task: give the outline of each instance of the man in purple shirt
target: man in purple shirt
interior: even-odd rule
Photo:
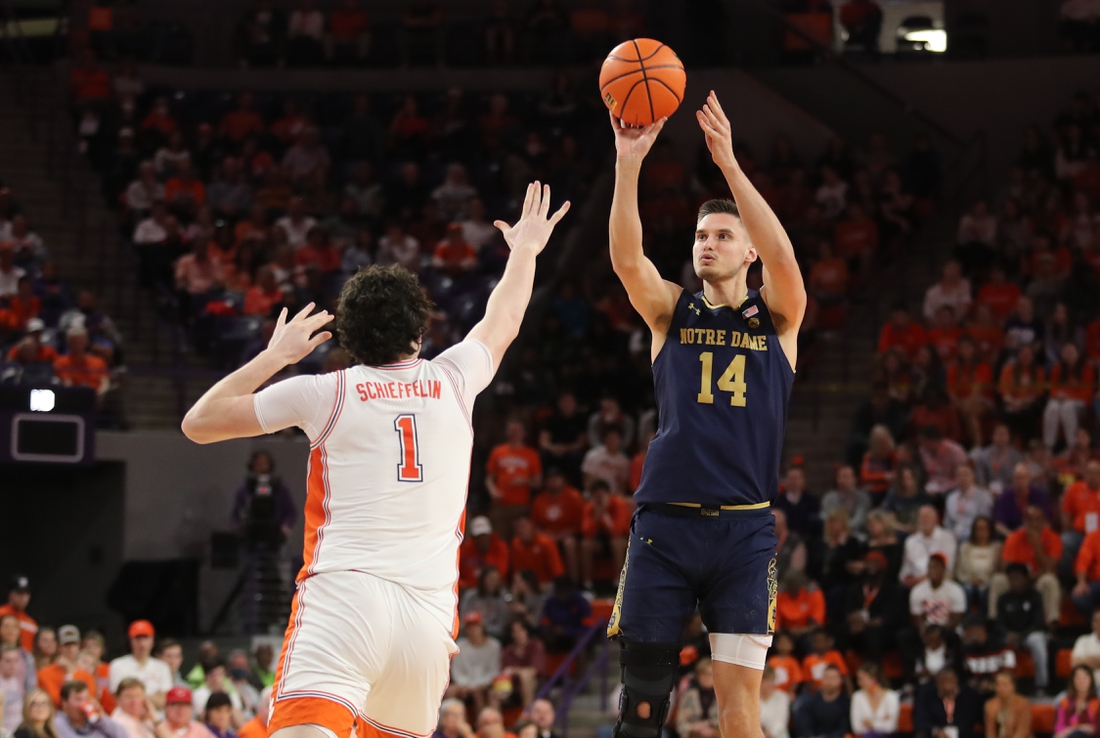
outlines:
[[[1023,526],[1024,514],[1028,506],[1035,506],[1042,510],[1048,521],[1053,519],[1053,510],[1048,492],[1043,488],[1032,483],[1030,472],[1026,463],[1018,463],[1013,472],[1013,484],[998,496],[994,506],[993,517],[996,529],[1004,537]]]

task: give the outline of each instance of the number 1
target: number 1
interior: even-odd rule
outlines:
[[[401,463],[398,464],[398,480],[405,482],[423,482],[423,469],[420,463],[415,417],[414,415],[401,415],[396,418],[394,423],[395,431],[399,434]]]

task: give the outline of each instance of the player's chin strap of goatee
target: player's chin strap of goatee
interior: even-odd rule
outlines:
[[[658,738],[670,707],[670,694],[677,678],[681,646],[677,643],[636,643],[621,639],[620,664],[622,668],[622,689],[619,706],[619,718],[614,731],[614,738]]]

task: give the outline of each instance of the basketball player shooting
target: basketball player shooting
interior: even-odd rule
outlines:
[[[776,493],[787,406],[794,375],[797,333],[806,307],[806,293],[790,240],[773,211],[749,181],[734,156],[730,124],[713,91],[696,116],[714,161],[723,173],[734,199],[706,201],[698,214],[691,260],[704,288],[695,295],[664,279],[643,252],[637,195],[640,167],[666,119],[641,127],[627,127],[612,115],[616,144],[616,182],[609,226],[611,259],[632,303],[652,331],[651,355],[660,427],[647,452],[628,549],[608,634],[619,639],[623,686],[616,738],[658,738],[669,707],[669,695],[678,675],[681,631],[697,608],[710,634],[716,695],[722,738],[761,738],[759,688],[775,621],[776,575],[774,526],[769,504]],[[758,292],[747,289],[746,273],[757,257],[763,262],[763,288]]]
[[[273,738],[421,737],[432,734],[456,648],[458,551],[462,537],[473,437],[470,416],[476,395],[490,383],[506,350],[517,335],[532,292],[536,260],[570,203],[550,215],[550,189],[535,182],[528,187],[521,217],[514,226],[496,221],[511,251],[503,276],[488,300],[485,315],[464,340],[428,362],[417,358],[432,308],[415,275],[399,266],[366,268],[350,279],[341,292],[334,322],[340,341],[357,365],[335,373],[290,378],[255,392],[277,373],[301,360],[332,336],[323,329],[333,317],[309,305],[288,321],[285,308],[266,351],[216,384],[195,404],[183,421],[183,433],[198,443],[257,436],[297,425],[310,439],[304,558],[274,685],[269,730]]]

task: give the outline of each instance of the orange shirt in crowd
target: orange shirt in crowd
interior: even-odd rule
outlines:
[[[984,362],[966,366],[954,363],[947,368],[946,385],[948,393],[953,399],[969,398],[976,390],[980,396],[991,396],[992,390],[992,371],[990,365]]]
[[[534,449],[526,446],[514,447],[504,442],[493,449],[488,459],[486,468],[487,472],[494,480],[500,497],[494,499],[494,503],[508,505],[527,505],[530,501],[530,483],[532,478],[541,475],[542,471],[539,455]]]
[[[495,533],[490,533],[491,539],[488,551],[484,554],[478,551],[475,541],[474,536],[467,536],[460,545],[459,558],[459,585],[464,588],[478,585],[479,574],[484,566],[491,566],[497,569],[504,578],[509,574],[509,548],[506,542]]]
[[[884,353],[892,348],[897,347],[904,351],[909,358],[913,358],[920,347],[927,342],[927,336],[924,327],[915,322],[910,322],[906,330],[899,330],[893,324],[888,322],[882,329],[879,340],[878,353]]]
[[[540,584],[547,584],[564,573],[564,567],[555,541],[545,535],[536,533],[530,544],[524,544],[518,536],[513,539],[511,547],[511,565],[514,571],[529,569],[534,572]]]
[[[1075,564],[1075,574],[1085,573],[1087,581],[1100,581],[1100,529],[1086,535],[1078,554]]]
[[[1062,500],[1062,510],[1071,517],[1074,530],[1084,533],[1090,533],[1100,528],[1100,489],[1096,490],[1090,489],[1087,483],[1083,480],[1079,480],[1066,488]]]
[[[1030,372],[1020,372],[1020,378],[1016,378],[1015,365],[1010,362],[1003,367],[1000,376],[998,390],[1002,396],[1022,400],[1035,397],[1044,393],[1045,373],[1042,367],[1032,366]]]
[[[330,33],[336,41],[345,41],[354,40],[367,29],[369,19],[367,13],[361,10],[340,8],[333,11],[330,17],[329,24]]]
[[[73,69],[70,75],[70,89],[73,95],[81,100],[98,99],[105,99],[111,96],[110,76],[105,70],[97,68],[89,69],[79,67]]]
[[[802,668],[798,659],[793,656],[772,655],[765,663],[775,671],[776,679],[776,687],[791,693],[803,680]]]
[[[969,325],[966,330],[966,334],[972,338],[977,345],[980,355],[987,357],[995,356],[1000,351],[1004,338],[1004,332],[1002,328],[994,325],[989,326]]]
[[[835,247],[838,255],[845,258],[875,253],[879,246],[879,232],[876,222],[869,218],[862,218],[858,220],[847,220],[839,222],[835,231]]]
[[[822,677],[826,668],[831,665],[836,667],[842,675],[848,675],[849,671],[846,663],[840,652],[834,649],[820,656],[815,653],[811,653],[802,660],[802,673],[804,681],[811,681],[815,689],[820,689]]]
[[[1018,563],[1025,564],[1031,572],[1035,572],[1037,565],[1037,557],[1033,546],[1027,537],[1027,532],[1026,528],[1020,528],[1009,535],[1003,544],[1001,558],[1004,563]],[[1060,536],[1048,526],[1043,529],[1040,539],[1040,544],[1046,556],[1052,558],[1056,561],[1061,558],[1063,546]]]
[[[983,285],[978,292],[977,301],[988,304],[995,316],[1002,320],[1006,319],[1016,308],[1021,292],[1020,287],[1016,284],[1007,282],[999,285],[991,284]]]
[[[1063,379],[1062,364],[1055,364],[1052,368],[1050,374],[1050,386],[1049,390],[1051,399],[1076,399],[1088,404],[1092,397],[1095,385],[1094,369],[1092,363],[1083,363],[1076,377],[1067,377]]]
[[[269,733],[266,725],[260,721],[259,717],[254,717],[243,725],[237,732],[238,738],[268,738]]]
[[[278,289],[272,292],[266,292],[259,285],[255,285],[246,292],[244,301],[243,312],[246,315],[266,315],[271,312],[272,308],[282,300],[283,296],[282,290]]]
[[[240,142],[250,133],[262,133],[264,129],[264,123],[262,118],[257,112],[250,110],[235,110],[226,114],[220,125],[220,131],[233,141]]]
[[[794,594],[784,591],[778,594],[776,602],[776,630],[794,628],[803,628],[813,625],[825,625],[825,600],[822,591],[815,587],[811,589],[803,588]]]
[[[629,472],[628,485],[631,496],[635,492],[640,485],[646,456],[646,451],[641,451],[632,458]]]
[[[54,363],[60,355],[57,352],[51,345],[40,344],[37,350],[35,357],[32,361],[42,363]],[[7,358],[8,361],[18,361],[19,345],[17,344],[8,351]]]
[[[609,497],[606,512],[597,519],[594,504],[590,502],[585,503],[582,527],[582,532],[586,538],[593,538],[598,534],[604,534],[613,537],[622,537],[629,534],[632,512],[631,507],[624,497],[613,494]]]
[[[532,503],[531,519],[537,530],[553,537],[580,532],[583,518],[585,502],[580,492],[567,485],[561,493],[555,496],[548,492],[543,492],[536,495]]]
[[[33,296],[26,300],[18,296],[10,298],[8,306],[4,309],[0,309],[0,328],[13,332],[22,332],[26,327],[28,320],[38,316],[41,306],[40,300],[37,296]]]
[[[60,691],[63,684],[70,679],[83,682],[87,685],[91,695],[98,695],[99,691],[94,676],[82,669],[76,669],[70,676],[62,665],[58,663],[51,663],[38,671],[38,686],[48,694],[56,707],[60,707],[61,703]]]
[[[15,616],[19,622],[21,629],[21,643],[22,647],[27,653],[34,653],[34,642],[38,627],[38,623],[24,611],[17,610],[10,605],[0,606],[0,617],[9,616]]]
[[[946,328],[935,327],[928,331],[927,336],[928,341],[934,345],[941,360],[947,362],[953,360],[956,350],[958,341],[963,332],[961,328],[956,327]]]
[[[1087,358],[1095,361],[1100,359],[1100,318],[1091,322],[1086,330],[1085,345],[1085,353]]]
[[[849,275],[845,261],[841,258],[823,259],[814,264],[810,273],[809,282],[811,289],[817,292],[823,292],[830,295],[845,295],[847,288]]]
[[[54,370],[56,375],[65,386],[83,386],[98,390],[102,385],[103,380],[110,375],[106,363],[102,358],[90,354],[86,354],[79,360],[70,355],[63,355],[54,362]]]
[[[205,187],[201,181],[194,179],[186,183],[180,177],[175,177],[168,180],[165,186],[165,202],[171,204],[177,197],[184,196],[189,196],[197,206],[205,202]]]

